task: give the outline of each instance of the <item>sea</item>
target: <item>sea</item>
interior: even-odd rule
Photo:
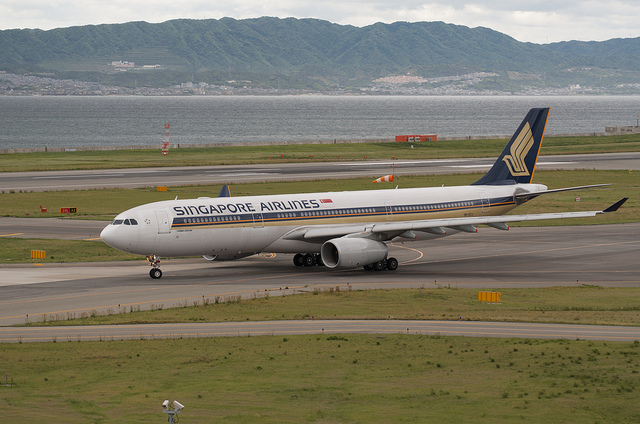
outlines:
[[[503,136],[512,134],[531,107],[551,107],[546,134],[604,133],[606,126],[637,125],[640,111],[640,96],[336,96],[303,95],[299,96],[189,96],[182,97],[104,96],[36,96],[24,97],[0,96],[0,149],[59,147],[68,148],[99,146],[133,146],[162,145],[169,125],[169,144],[249,143],[329,140],[384,139],[403,134],[434,134],[443,137]]]

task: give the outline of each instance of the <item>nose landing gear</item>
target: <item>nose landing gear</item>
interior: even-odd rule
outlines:
[[[150,266],[152,267],[149,273],[150,277],[153,279],[158,279],[162,277],[162,272],[160,269],[160,257],[159,257],[155,255],[147,255],[147,257],[146,257],[148,261]]]

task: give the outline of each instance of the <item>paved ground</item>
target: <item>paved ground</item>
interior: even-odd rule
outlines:
[[[0,326],[40,320],[44,316],[64,317],[94,311],[123,311],[132,308],[147,309],[161,305],[167,307],[187,304],[207,298],[212,300],[217,296],[262,296],[268,291],[270,296],[336,286],[358,288],[435,287],[439,285],[485,289],[497,289],[505,287],[539,287],[559,285],[596,284],[605,286],[640,287],[640,223],[600,226],[513,228],[507,232],[484,228],[477,234],[461,234],[432,242],[399,244],[390,248],[392,255],[400,260],[400,268],[394,272],[366,272],[362,270],[331,271],[321,267],[294,268],[291,255],[261,256],[231,262],[213,263],[200,259],[171,260],[162,264],[164,275],[159,281],[149,278],[147,264],[140,262],[88,264],[0,265]],[[152,337],[157,332],[152,328],[134,327],[130,330],[139,336]],[[15,330],[1,328],[0,339],[18,340]],[[120,337],[115,333],[99,332],[104,337]],[[26,329],[21,337],[25,340],[32,330]]]
[[[144,339],[157,339],[193,337],[223,337],[246,336],[356,333],[379,334],[410,334],[477,337],[493,337],[621,341],[629,341],[640,340],[640,327],[595,326],[521,323],[453,321],[343,320],[306,320],[304,321],[277,321],[171,324],[124,326],[42,327],[21,328],[17,327],[0,327],[0,342],[50,342],[99,340]]]
[[[466,158],[464,159],[376,161],[351,162],[291,163],[280,163],[234,166],[180,167],[123,169],[0,173],[0,191],[18,191],[73,190],[110,187],[123,188],[185,185],[194,184],[219,184],[260,181],[305,180],[329,178],[378,177],[391,173],[391,165],[396,175],[419,174],[444,174],[485,171],[495,162],[495,158]],[[559,169],[640,170],[640,152],[625,153],[591,154],[552,156],[540,156],[536,169]]]
[[[102,229],[110,223],[107,221],[98,221],[63,218],[28,218],[0,217],[0,237],[21,238],[34,238],[55,239],[78,240],[99,240]]]

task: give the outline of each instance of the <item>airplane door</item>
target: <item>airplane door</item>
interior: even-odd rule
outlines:
[[[158,227],[158,233],[161,234],[166,234],[170,233],[171,226],[168,215],[166,211],[162,211],[158,210],[160,211],[155,211]]]
[[[252,213],[254,225],[255,228],[260,228],[264,227],[264,222],[262,213]]]
[[[385,207],[387,220],[393,220],[392,209],[389,202],[385,202]]]
[[[486,192],[479,192],[482,206],[482,212],[487,214],[490,210],[490,204],[488,196]]]

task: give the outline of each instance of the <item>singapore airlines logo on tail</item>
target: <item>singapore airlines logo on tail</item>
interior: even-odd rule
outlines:
[[[527,122],[520,133],[514,141],[510,150],[511,155],[505,155],[503,159],[507,166],[512,176],[528,176],[530,173],[526,166],[525,159],[534,142],[534,138],[529,123]]]

